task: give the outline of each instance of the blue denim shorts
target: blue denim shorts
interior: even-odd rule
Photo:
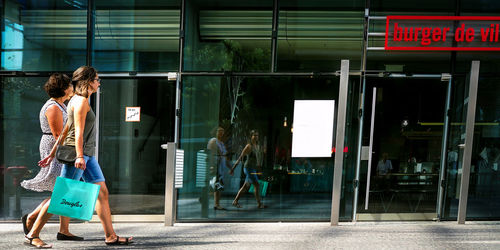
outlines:
[[[245,176],[246,174],[245,182],[252,184],[258,182],[257,170],[253,169],[254,168],[249,168],[245,167],[244,170]]]
[[[104,182],[105,180],[101,168],[94,156],[88,156],[84,155],[84,159],[86,163],[86,169],[84,170],[79,169],[71,165],[64,164],[60,176],[66,178],[77,180],[83,179],[86,182],[91,183]]]

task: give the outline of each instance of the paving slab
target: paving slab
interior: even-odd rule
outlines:
[[[109,247],[105,245],[102,227],[99,223],[70,223],[70,229],[74,234],[86,237],[84,242],[63,242],[55,240],[58,229],[58,224],[49,222],[40,235],[45,241],[54,245],[54,249],[105,249],[109,248],[122,249],[271,249],[420,249],[500,249],[500,222],[468,222],[464,225],[459,225],[455,222],[360,222],[356,223],[342,223],[334,228],[327,223],[178,223],[171,227],[166,227],[161,223],[114,223],[115,229],[120,236],[134,236],[135,243],[128,246]],[[4,249],[27,249],[32,248],[23,244],[24,240],[21,223],[0,223],[0,246]]]

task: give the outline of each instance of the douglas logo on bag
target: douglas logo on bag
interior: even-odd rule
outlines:
[[[59,204],[66,205],[67,205],[73,208],[73,207],[77,206],[75,207],[82,207],[82,204],[81,206],[80,201],[74,202],[69,202],[65,200],[67,199],[62,199],[62,202]]]

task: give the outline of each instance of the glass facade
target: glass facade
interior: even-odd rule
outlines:
[[[209,219],[214,220],[267,220],[271,219],[288,220],[326,220],[330,217],[333,173],[333,158],[291,158],[293,124],[293,112],[294,100],[336,100],[338,96],[338,77],[328,77],[315,79],[299,77],[184,77],[183,84],[183,104],[181,146],[185,151],[184,187],[179,189],[178,218],[189,220]],[[249,141],[251,129],[260,133],[259,143],[264,149],[262,170],[257,177],[269,183],[265,194],[262,199],[267,208],[263,210],[256,209],[257,203],[251,193],[243,195],[239,202],[241,209],[225,211],[214,210],[214,197],[211,191],[210,181],[215,175],[206,170],[210,167],[208,142],[213,138],[218,127],[224,128],[224,134],[220,140],[228,151],[228,159],[233,165]],[[245,180],[243,164],[238,164],[232,176],[226,168],[223,172],[224,190],[221,195],[219,206],[231,209],[233,200]],[[350,217],[346,212],[345,217]]]
[[[360,1],[283,1],[280,5],[279,13],[278,48],[277,53],[278,71],[334,71],[339,69],[341,59],[350,59],[350,69],[359,69],[361,65],[364,16],[364,2]]]
[[[179,64],[179,48],[180,0],[155,2],[151,1],[130,1],[95,1],[95,15],[94,38],[93,65],[101,71],[136,71],[140,72],[177,71]]]
[[[101,76],[100,99],[99,111],[101,119],[99,121],[99,148],[98,157],[110,193],[115,194],[110,196],[110,205],[113,212],[120,214],[162,214],[164,210],[165,174],[165,151],[159,146],[163,141],[173,141],[174,122],[171,118],[175,111],[175,85],[165,79],[152,78],[144,79],[127,79],[107,78]],[[125,122],[126,107],[140,107],[140,122]],[[137,202],[144,205],[140,206],[131,205]]]
[[[78,67],[86,62],[87,1],[66,1],[60,0],[38,1],[19,1],[9,0],[3,2],[2,11],[2,39],[1,62],[1,70],[12,71],[71,71]]]
[[[0,113],[0,220],[11,220],[30,210],[50,194],[24,190],[19,183],[36,175],[40,132],[39,110],[48,98],[42,86],[52,72],[70,73],[81,65],[90,64],[98,69],[102,82],[99,94],[92,98],[91,103],[98,116],[98,156],[110,193],[110,202],[113,214],[130,215],[159,215],[164,213],[166,152],[159,145],[178,140],[178,148],[185,150],[183,186],[177,190],[177,221],[330,221],[332,206],[334,158],[294,158],[291,154],[294,118],[294,100],[335,100],[335,115],[346,113],[346,124],[334,124],[334,128],[346,128],[339,214],[342,221],[361,220],[384,220],[393,215],[401,219],[430,219],[453,220],[457,219],[463,163],[471,60],[481,61],[478,89],[467,210],[468,219],[499,219],[500,115],[498,61],[497,52],[479,52],[383,51],[386,15],[467,16],[499,16],[500,5],[494,1],[445,0],[435,1],[350,0],[346,1],[273,1],[269,0],[239,1],[217,0],[123,1],[65,0],[33,1],[7,0],[1,2]],[[264,209],[260,209],[253,193],[244,189],[236,205],[232,203],[249,175],[241,162],[232,173],[220,163],[220,158],[231,168],[251,139],[251,130],[258,132],[258,176]],[[350,61],[346,110],[339,110],[340,60]],[[141,122],[125,122],[128,107],[140,107]],[[225,152],[222,156],[215,153],[213,145]],[[176,83],[167,72],[177,72]],[[217,184],[215,165],[222,180]],[[216,193],[216,184],[224,187]],[[375,121],[372,127],[372,107]],[[371,154],[366,148],[372,144]]]
[[[272,1],[228,1],[224,0],[210,1],[195,0],[186,2],[186,25],[185,32],[186,40],[184,46],[184,71],[210,71],[269,72],[271,65],[271,44],[272,22]]]

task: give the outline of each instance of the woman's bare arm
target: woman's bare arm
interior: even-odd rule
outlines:
[[[83,158],[84,153],[83,150],[84,139],[83,136],[85,124],[86,117],[87,113],[90,109],[87,98],[80,97],[73,102],[74,103],[73,112],[74,116],[75,136],[75,147],[77,158],[75,162],[75,168],[85,169],[85,162]]]
[[[251,150],[251,145],[249,144],[247,144],[243,150],[241,154],[231,169],[231,171],[233,171],[241,160],[242,160],[242,158],[248,154]]]
[[[41,167],[45,167],[49,166],[53,159],[55,155],[57,148],[57,146],[61,144],[67,136],[69,128],[68,124],[66,124],[63,129],[61,136],[58,137],[49,155],[45,158],[39,161],[38,164]]]
[[[63,129],[63,116],[62,111],[55,105],[53,105],[46,109],[45,115],[47,119],[51,132],[55,139],[57,139],[61,133]]]

